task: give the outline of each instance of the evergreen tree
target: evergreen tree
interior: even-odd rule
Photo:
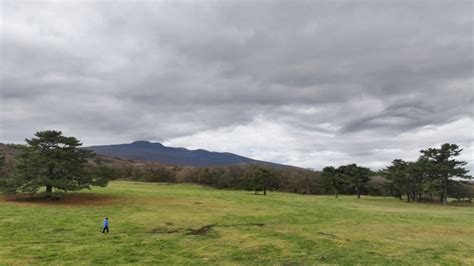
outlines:
[[[2,155],[0,155],[0,178],[3,178],[5,175],[4,169],[5,165],[5,157]]]
[[[322,172],[323,182],[323,186],[327,189],[331,190],[334,194],[337,199],[340,192],[341,193],[344,187],[345,183],[344,177],[340,170],[332,166],[329,166],[324,168]]]
[[[76,138],[63,136],[60,131],[54,131],[50,130],[37,132],[34,138],[26,139],[26,145],[21,146],[21,153],[18,157],[15,167],[13,176],[2,183],[2,190],[12,193],[20,192],[25,193],[36,193],[41,187],[45,187],[46,194],[49,195],[53,192],[53,188],[64,191],[73,191],[86,188],[90,189],[90,185],[106,186],[109,180],[101,176],[89,168],[88,160],[95,155],[90,151],[79,149],[82,144]]]
[[[403,195],[408,193],[408,178],[407,173],[408,163],[400,159],[392,160],[392,165],[391,165],[381,171],[382,175],[388,180],[387,184],[388,190],[394,196],[402,200]],[[407,197],[407,200],[410,200],[410,197]]]
[[[454,177],[470,179],[471,177],[467,175],[468,171],[464,167],[468,162],[455,160],[455,157],[459,156],[463,149],[459,148],[456,144],[445,143],[439,148],[430,148],[420,151],[421,153],[420,160],[425,163],[428,175],[432,178],[433,182],[436,182],[442,189],[441,198],[443,205],[447,205],[447,203],[449,184],[452,183],[452,178]]]
[[[408,171],[411,183],[411,193],[413,201],[418,202],[422,200],[423,194],[432,188],[431,180],[429,172],[429,165],[426,164],[426,161],[420,158],[415,162],[410,162],[409,165]]]
[[[349,185],[351,185],[355,191],[357,195],[357,198],[360,198],[363,190],[366,188],[367,184],[370,179],[369,177],[370,173],[370,169],[368,168],[358,166],[355,164],[351,164],[343,166],[342,166],[337,169],[343,174]]]
[[[4,187],[9,180],[8,179],[7,174],[5,170],[5,157],[1,155],[0,156],[0,188]]]
[[[256,171],[254,177],[253,183],[255,192],[255,194],[258,194],[258,191],[263,190],[263,194],[266,195],[267,189],[275,187],[274,181],[272,178],[273,176],[271,171],[267,169],[259,167]]]
[[[392,164],[382,171],[382,175],[389,181],[387,184],[389,191],[395,196],[401,199],[403,195],[407,195],[407,202],[417,202],[421,200],[425,186],[425,166],[422,161],[412,162],[407,162],[400,159],[395,159],[397,160],[392,161]]]

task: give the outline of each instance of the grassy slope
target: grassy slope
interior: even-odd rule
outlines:
[[[0,264],[14,264],[49,263],[74,264],[78,261],[85,264],[148,263],[221,263],[273,263],[404,264],[474,264],[474,208],[405,203],[391,198],[367,197],[358,200],[353,197],[305,196],[282,193],[271,193],[267,196],[255,196],[245,191],[223,191],[192,185],[175,185],[120,182],[114,182],[104,189],[94,189],[94,192],[118,197],[115,201],[96,205],[29,204],[0,201]],[[209,224],[217,224],[206,236],[185,234],[187,229],[196,229]],[[100,225],[104,216],[110,216],[111,234],[107,236],[100,235]],[[259,227],[255,223],[266,224]]]

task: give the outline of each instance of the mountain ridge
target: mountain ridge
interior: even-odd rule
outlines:
[[[152,142],[144,140],[140,140],[129,143],[106,145],[96,145],[83,148],[94,152],[99,155],[132,160],[167,163],[182,166],[188,166],[203,167],[218,166],[250,163],[263,164],[278,167],[296,167],[294,166],[256,160],[251,158],[228,152],[218,152],[201,149],[192,150],[181,147],[172,147],[166,146],[159,142]]]

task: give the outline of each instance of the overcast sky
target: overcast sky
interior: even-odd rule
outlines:
[[[136,140],[160,141],[167,145],[232,152],[257,159],[318,169],[328,165],[339,165],[352,162],[377,169],[397,158],[416,159],[420,149],[438,146],[444,142],[456,143],[465,149],[463,156],[473,166],[474,145],[473,100],[473,1],[263,1],[128,1],[5,1],[1,0],[1,123],[0,142],[19,143],[39,130],[55,129],[78,138],[86,145],[126,143]]]

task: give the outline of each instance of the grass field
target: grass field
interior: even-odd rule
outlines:
[[[443,206],[427,204],[409,204],[392,198],[366,197],[358,200],[354,197],[344,196],[338,199],[328,196],[306,196],[283,193],[270,193],[266,196],[255,196],[251,192],[219,190],[194,185],[180,184],[157,184],[126,182],[113,182],[106,188],[96,188],[90,193],[71,194],[62,201],[50,203],[40,202],[19,202],[0,200],[0,264],[153,264],[157,263],[168,264],[361,264],[474,264],[474,206]],[[110,217],[111,234],[103,236],[100,231],[102,219],[106,216]]]

